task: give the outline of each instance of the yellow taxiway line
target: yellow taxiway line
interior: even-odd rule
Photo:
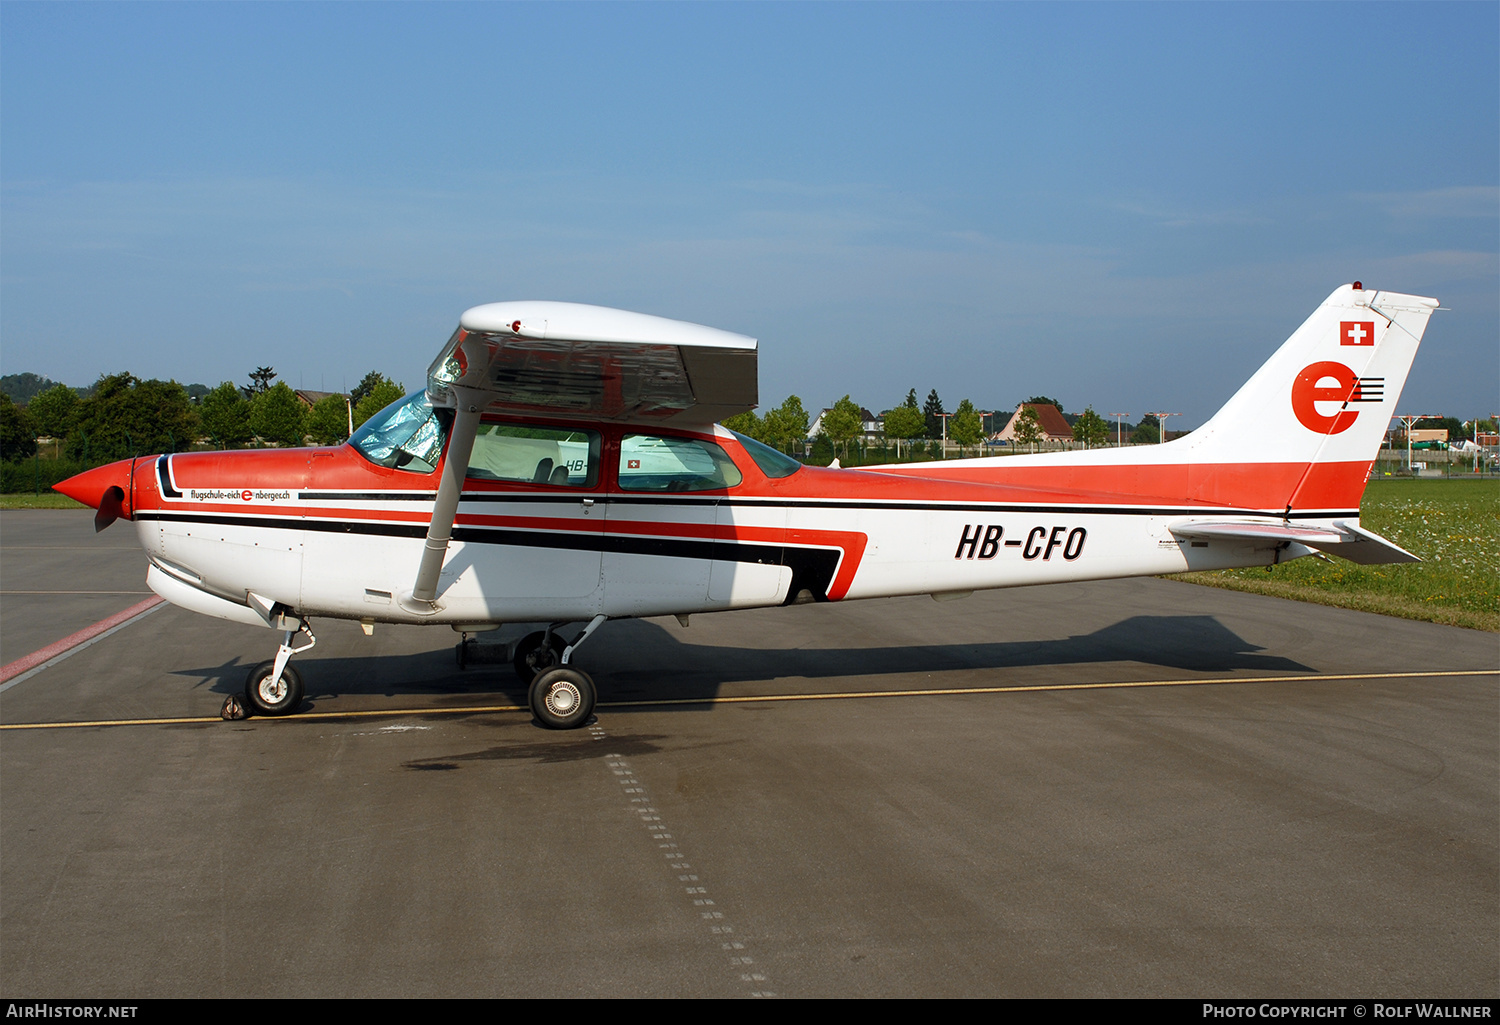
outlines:
[[[1383,673],[1243,677],[925,689],[877,691],[854,691],[614,701],[597,703],[597,709],[635,708],[800,701],[949,696],[1162,687],[1301,682],[1323,682],[1500,675],[1500,670],[1456,670]],[[353,711],[307,712],[285,717],[256,717],[257,721],[293,723],[308,721],[384,717],[488,714],[529,711],[528,706],[511,704],[432,708],[413,708]],[[0,731],[96,727],[171,725],[222,722],[218,716],[0,724]]]

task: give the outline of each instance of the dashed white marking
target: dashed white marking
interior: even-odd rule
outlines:
[[[665,825],[646,788],[624,756],[612,753],[605,756],[605,765],[615,777],[628,806],[636,815],[638,821],[655,843],[665,862],[683,889],[683,895],[695,913],[711,942],[717,942],[728,966],[748,988],[748,995],[757,998],[775,997],[776,993],[770,988],[768,976],[752,967],[755,963],[744,942],[733,938],[734,930],[710,895],[710,891]],[[588,727],[595,741],[607,739],[607,733],[596,722]]]

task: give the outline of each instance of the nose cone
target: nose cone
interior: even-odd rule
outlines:
[[[55,490],[89,506],[98,509],[108,489],[113,486],[120,488],[123,497],[129,490],[131,460],[126,459],[83,472],[54,485]]]
[[[131,460],[126,459],[102,466],[74,476],[53,486],[55,490],[98,510],[95,520],[96,530],[101,530],[120,516],[130,517],[129,503]]]

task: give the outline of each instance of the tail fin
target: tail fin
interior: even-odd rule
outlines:
[[[1383,291],[1364,290],[1358,284],[1337,288],[1209,422],[1186,438],[1193,462],[1254,464],[1271,461],[1306,465],[1287,496],[1287,510],[1345,510],[1357,508],[1367,474],[1378,451],[1431,314],[1438,304],[1434,299]]]

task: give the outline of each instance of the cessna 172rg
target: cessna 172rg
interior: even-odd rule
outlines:
[[[959,596],[978,589],[1271,564],[1323,551],[1360,563],[1416,561],[1415,557],[1359,525],[1359,505],[1367,476],[1436,300],[1363,288],[1359,282],[1337,289],[1205,426],[1167,444],[850,469],[810,467],[716,423],[757,404],[756,340],[703,326],[592,306],[552,302],[506,302],[472,307],[430,368],[426,389],[387,407],[338,447],[165,454],[124,460],[77,475],[56,488],[97,509],[96,529],[130,519],[149,558],[148,585],[182,608],[282,632],[276,656],[250,672],[245,698],[260,714],[290,714],[302,701],[303,685],[289,658],[313,646],[312,617],[449,626],[468,635],[507,623],[549,624],[518,642],[514,660],[538,722],[558,729],[582,726],[595,706],[595,684],[572,660],[606,620],[897,595]],[[587,624],[568,642],[558,632],[572,622]]]

